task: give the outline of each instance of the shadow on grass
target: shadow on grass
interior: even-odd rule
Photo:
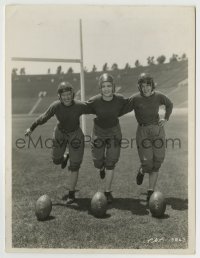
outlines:
[[[67,194],[61,197],[63,198],[60,198],[64,201],[66,201],[68,197],[68,194]]]
[[[44,220],[37,219],[37,221],[42,222],[51,221],[49,220],[54,220],[55,218],[55,216],[51,216],[51,214],[49,217]]]
[[[51,205],[55,206],[61,206],[72,209],[82,211],[86,211],[90,210],[90,206],[91,200],[90,198],[82,198],[80,199],[75,199],[77,200],[73,203],[69,205],[64,204],[66,203],[60,202],[56,202]]]
[[[188,199],[183,199],[171,197],[170,198],[166,198],[166,204],[171,206],[172,209],[177,210],[187,210],[188,208]]]
[[[111,217],[111,214],[107,213],[101,217],[98,217],[96,216],[92,213],[90,208],[89,207],[88,214],[90,215],[97,219],[107,219]]]
[[[77,200],[73,203],[69,205],[67,205],[63,203],[59,203],[59,202],[51,204],[54,206],[62,206],[68,209],[72,209],[75,210],[88,212],[88,215],[92,215],[93,216],[97,219],[107,219],[111,217],[111,215],[107,213],[102,217],[97,217],[92,214],[91,209],[91,199],[89,198],[83,198],[79,199],[75,199]]]
[[[151,216],[156,219],[167,219],[171,217],[167,214],[163,214],[161,217],[157,217],[152,215]]]
[[[125,198],[115,198],[113,201],[113,203],[108,205],[108,210],[113,208],[121,210],[128,210],[132,212],[132,214],[141,215],[147,215],[150,213],[149,212],[146,205],[141,204],[141,202],[139,199]],[[53,206],[62,206],[71,209],[82,211],[88,211],[89,214],[91,214],[90,211],[91,199],[89,198],[82,198],[80,199],[76,199],[76,200],[73,204],[69,205],[64,204],[63,202],[59,202],[53,203]]]
[[[132,214],[141,215],[147,215],[149,214],[149,210],[148,212],[146,204],[142,204],[140,200],[139,199],[127,198],[115,198],[113,202],[109,207],[110,208],[115,208],[121,210],[128,210],[132,212]]]

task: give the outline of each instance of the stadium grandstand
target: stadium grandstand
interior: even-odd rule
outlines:
[[[114,76],[116,83],[116,87],[119,93],[120,93],[127,97],[137,92],[137,81],[138,75],[142,72],[150,72],[155,79],[157,89],[170,97],[174,103],[174,107],[187,108],[188,92],[188,60],[183,60],[181,61],[173,62],[156,65],[142,66],[136,68],[124,69],[118,69],[114,71],[108,71]],[[38,97],[41,92],[45,92],[41,102],[34,111],[34,113],[40,113],[44,112],[51,102],[56,99],[56,94],[57,86],[60,81],[69,81],[74,87],[77,93],[80,91],[80,73],[73,73],[69,74],[56,74],[34,75],[12,75],[12,114],[28,114],[38,100]],[[102,72],[85,72],[85,94],[86,100],[98,93],[98,78]],[[76,98],[80,97],[78,93]]]

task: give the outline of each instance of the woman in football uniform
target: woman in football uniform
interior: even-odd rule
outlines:
[[[147,193],[147,201],[149,201],[150,197],[154,191],[156,184],[160,167],[164,160],[165,156],[165,132],[164,127],[168,120],[172,112],[173,105],[170,99],[159,91],[155,91],[155,84],[153,78],[150,74],[142,73],[138,79],[138,85],[139,93],[132,95],[129,99],[122,112],[122,115],[131,111],[134,110],[136,119],[138,123],[138,126],[136,134],[136,140],[138,153],[141,163],[141,165],[138,171],[136,179],[138,185],[142,184],[144,176],[147,172],[149,175],[149,187]],[[161,105],[165,105],[165,113],[164,118],[161,119],[159,115],[159,108]]]
[[[100,177],[103,179],[105,176],[105,196],[107,197],[108,203],[112,203],[113,198],[112,193],[112,183],[114,175],[114,170],[117,163],[119,159],[120,153],[122,135],[118,117],[127,101],[122,95],[115,93],[115,85],[113,77],[109,73],[105,73],[100,76],[99,80],[99,84],[100,94],[94,96],[87,102],[93,111],[96,116],[94,119],[94,125],[92,134],[91,147],[94,166],[100,171]]]
[[[84,151],[84,136],[82,131],[80,127],[80,116],[83,114],[91,114],[91,110],[87,104],[87,103],[76,100],[74,100],[74,91],[72,85],[68,82],[61,82],[58,86],[57,92],[59,100],[52,103],[44,114],[40,115],[26,131],[24,136],[30,136],[31,134],[37,126],[46,123],[49,119],[55,115],[58,121],[58,122],[54,130],[53,137],[52,159],[55,165],[61,165],[62,170],[67,166],[68,158],[69,160],[69,169],[71,173],[70,176],[70,184],[68,197],[67,204],[72,204],[75,200],[75,188],[77,183],[79,171],[82,162]],[[66,149],[68,146],[69,152],[65,154]]]

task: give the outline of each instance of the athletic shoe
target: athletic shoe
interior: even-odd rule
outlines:
[[[67,197],[66,205],[70,205],[70,204],[74,203],[76,198],[75,197],[75,191],[69,191],[68,198]]]
[[[137,185],[141,185],[143,183],[144,173],[142,171],[142,167],[140,167],[138,171],[138,173],[136,179]]]
[[[111,204],[112,203],[114,198],[113,197],[111,192],[104,192],[105,195],[107,199],[108,204]]]
[[[102,167],[99,172],[100,172],[100,178],[103,179],[105,178],[105,167]]]
[[[152,190],[148,190],[147,193],[147,202],[149,202],[150,198],[154,191]]]
[[[64,169],[67,165],[69,157],[69,153],[65,154],[64,154],[62,163],[61,164],[61,168]]]

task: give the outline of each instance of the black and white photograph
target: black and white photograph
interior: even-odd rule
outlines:
[[[6,252],[85,253],[178,254],[195,254],[195,97],[195,6],[145,5],[40,5],[16,5],[5,6],[5,48],[6,140],[5,191],[6,207],[5,238]]]

